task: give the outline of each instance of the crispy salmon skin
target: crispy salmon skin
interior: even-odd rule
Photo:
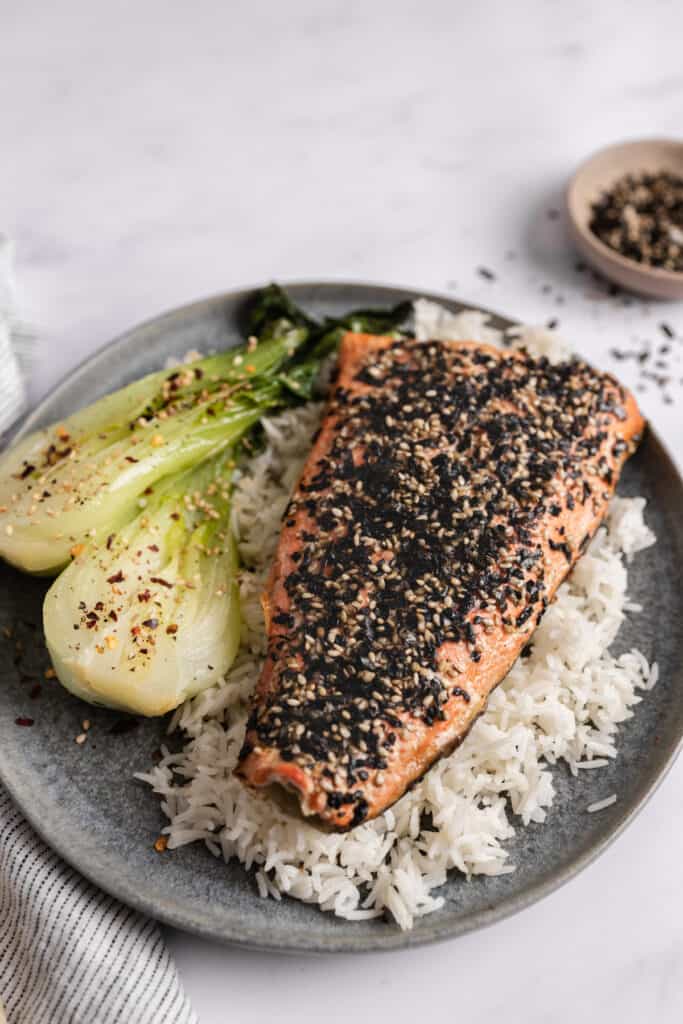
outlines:
[[[558,364],[474,342],[425,342],[348,333],[341,346],[337,381],[328,401],[322,425],[288,509],[264,599],[269,651],[253,700],[237,774],[251,787],[281,786],[295,794],[302,812],[330,829],[348,829],[383,812],[440,757],[460,743],[529,639],[556,591],[602,521],[624,462],[639,441],[645,425],[633,397],[611,377],[576,359]]]

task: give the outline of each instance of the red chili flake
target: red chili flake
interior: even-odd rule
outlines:
[[[155,618],[151,618],[143,621],[143,625],[148,628],[152,629],[156,629],[159,624],[159,620]]]
[[[118,572],[107,578],[107,582],[111,584],[116,584],[114,583],[122,582],[125,578],[123,573],[120,569]]]
[[[151,552],[156,552],[160,551],[158,545],[154,544],[150,545],[148,545],[148,550],[153,551]]]
[[[111,546],[115,536],[114,534],[110,534],[107,538],[106,543],[106,547],[109,551],[111,548]]]
[[[104,609],[104,605],[102,601],[98,601],[94,606],[95,610],[97,611],[101,611]]]
[[[153,487],[150,485],[144,489],[143,494],[146,495],[151,495],[153,492]]]
[[[34,465],[26,463],[23,470],[19,475],[18,479],[24,479],[30,475],[35,469]]]
[[[28,727],[32,726],[34,723],[34,719],[30,717],[20,716],[15,719],[15,723],[17,726]]]
[[[177,522],[180,518],[180,514],[176,512],[172,512],[170,517]]]
[[[113,621],[116,622],[118,621],[118,617],[116,612],[113,608],[109,613],[108,618]]]
[[[137,597],[139,602],[142,603],[149,601],[151,596],[151,594],[148,588],[138,593]]]
[[[150,577],[150,581],[153,583],[156,583],[170,589],[173,587],[173,584],[160,577]]]
[[[126,461],[130,462],[131,463],[138,463],[139,461],[138,459],[129,455],[125,457]]]
[[[173,635],[177,633],[178,629],[178,628],[177,624],[169,624],[166,629],[166,633],[170,635]]]
[[[131,628],[131,633],[133,636],[137,636],[140,634],[141,630],[140,626],[137,625]]]

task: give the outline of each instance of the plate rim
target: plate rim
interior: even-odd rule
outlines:
[[[465,916],[433,921],[429,930],[417,932],[388,928],[386,932],[326,939],[323,946],[318,939],[294,939],[287,945],[267,942],[261,930],[249,926],[219,931],[189,916],[180,903],[163,906],[134,887],[133,882],[110,876],[105,862],[91,859],[86,844],[79,845],[76,832],[65,841],[66,830],[49,831],[54,822],[32,811],[29,783],[22,786],[20,773],[11,773],[0,750],[0,779],[18,808],[45,843],[87,880],[126,905],[161,923],[201,937],[242,948],[274,953],[307,954],[383,952],[422,946],[460,936],[503,920],[543,899],[575,877],[601,855],[628,827],[659,788],[671,770],[683,746],[683,727],[669,745],[658,773],[624,810],[608,834],[596,838],[589,847],[562,868],[529,884],[525,890],[499,900],[491,906],[470,913]],[[263,284],[230,289],[186,303],[147,319],[119,334],[65,373],[29,413],[2,438],[1,448],[13,443],[32,429],[48,403],[59,397],[61,391],[103,359],[147,328],[160,326],[198,311],[245,299]],[[350,289],[401,293],[408,301],[423,297],[453,307],[480,309],[502,324],[512,325],[515,321],[476,303],[469,304],[453,296],[429,290],[369,281],[295,279],[281,283],[286,290]],[[648,424],[649,443],[654,445],[669,472],[683,491],[683,479],[674,460],[655,430]]]

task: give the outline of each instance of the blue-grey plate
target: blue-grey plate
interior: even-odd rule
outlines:
[[[225,866],[198,843],[160,856],[152,847],[164,823],[157,796],[133,778],[133,772],[146,770],[165,733],[166,720],[139,720],[131,731],[121,731],[121,715],[87,706],[42,676],[48,663],[41,636],[41,602],[47,584],[0,565],[0,777],[32,824],[48,843],[84,875],[121,900],[162,921],[208,937],[264,949],[286,951],[346,951],[387,950],[450,937],[495,921],[545,896],[594,859],[629,823],[658,785],[677,753],[683,731],[683,593],[679,582],[683,561],[683,484],[661,443],[650,430],[637,455],[628,463],[619,489],[622,494],[643,494],[648,500],[647,519],[659,536],[656,546],[635,560],[630,574],[632,596],[645,610],[623,626],[615,647],[625,650],[636,643],[648,658],[660,662],[661,680],[619,732],[619,755],[609,767],[573,778],[560,765],[554,772],[557,797],[544,826],[520,827],[508,846],[517,868],[513,874],[467,881],[454,872],[443,889],[444,909],[421,919],[408,934],[386,921],[347,922],[288,898],[279,903],[260,899],[252,878],[236,863]],[[237,314],[248,293],[232,292],[173,311],[126,333],[71,373],[22,425],[22,432],[63,418],[73,410],[163,364],[167,356],[228,346],[238,341]],[[316,312],[338,314],[353,306],[388,305],[419,294],[373,285],[321,283],[293,285],[290,290],[296,300]],[[610,792],[618,792],[618,802],[598,815],[586,815],[586,805]],[[91,719],[92,731],[84,747],[74,743],[84,717]],[[35,719],[30,729],[14,724],[21,715]],[[456,311],[463,306],[440,296],[433,297]],[[496,317],[499,327],[510,323]]]

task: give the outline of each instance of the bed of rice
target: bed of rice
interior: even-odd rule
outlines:
[[[178,708],[169,728],[183,733],[183,747],[178,753],[163,749],[163,759],[142,777],[162,798],[169,849],[202,840],[216,857],[236,858],[253,870],[260,895],[280,899],[284,893],[351,920],[386,915],[404,929],[443,904],[437,890],[451,869],[469,875],[513,872],[505,846],[518,824],[543,821],[554,798],[552,764],[565,760],[571,771],[604,766],[615,756],[618,725],[631,716],[644,691],[655,684],[658,670],[637,649],[614,658],[608,650],[626,614],[639,611],[627,598],[627,566],[634,554],[656,539],[643,520],[645,500],[614,498],[608,518],[535,632],[531,656],[518,660],[461,747],[434,767],[419,784],[379,818],[343,835],[327,834],[287,814],[264,797],[249,792],[232,775],[245,725],[245,705],[258,677],[266,644],[259,597],[278,538],[282,515],[307,453],[320,416],[320,406],[309,406],[275,417],[266,424],[268,446],[246,466],[236,485],[234,524],[244,567],[240,582],[243,619],[242,648],[225,681]],[[415,307],[416,336],[472,339],[499,344],[501,336],[478,310],[454,315],[422,299]],[[554,359],[567,353],[552,331],[523,327],[507,340]],[[597,811],[615,801],[615,794],[605,794],[605,799],[585,809]],[[431,817],[430,830],[420,829],[426,813]]]

